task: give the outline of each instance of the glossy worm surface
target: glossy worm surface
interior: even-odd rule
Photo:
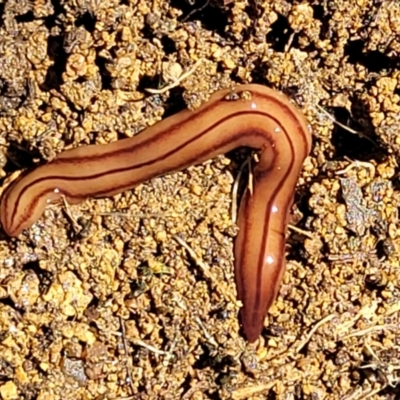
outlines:
[[[122,140],[106,145],[91,145],[63,152],[53,161],[37,168],[20,179],[5,192],[0,208],[2,226],[8,235],[15,236],[40,218],[47,204],[59,200],[63,194],[70,203],[77,203],[88,197],[104,197],[127,190],[148,179],[197,164],[242,146],[260,150],[259,160],[253,172],[253,192],[247,191],[241,201],[238,218],[239,232],[235,244],[235,273],[238,296],[243,303],[241,317],[245,335],[250,342],[256,341],[261,332],[266,314],[277,295],[285,267],[285,236],[289,212],[296,184],[303,162],[311,148],[311,137],[307,121],[283,94],[259,85],[251,84],[237,87],[233,93],[228,90],[216,92],[208,102],[195,111],[185,110],[158,123],[132,138]]]

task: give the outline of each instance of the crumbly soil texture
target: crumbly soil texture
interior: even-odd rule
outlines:
[[[114,197],[86,201],[76,206],[65,202],[49,205],[41,219],[15,239],[0,231],[0,399],[5,400],[128,400],[132,399],[237,400],[349,400],[398,398],[400,375],[400,267],[399,192],[400,118],[400,1],[389,0],[1,0],[0,9],[0,184],[3,190],[24,171],[54,159],[61,151],[90,144],[103,144],[140,134],[141,130],[182,109],[198,107],[213,91],[249,82],[263,84],[286,93],[307,116],[313,131],[313,149],[305,162],[294,199],[286,245],[287,268],[277,300],[267,316],[261,338],[254,345],[245,342],[240,327],[233,270],[233,244],[237,231],[234,208],[239,196],[234,189],[238,174],[243,182],[252,174],[242,167],[251,154],[240,150],[177,173],[160,177]]]

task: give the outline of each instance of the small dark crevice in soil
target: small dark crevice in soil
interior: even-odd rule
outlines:
[[[336,121],[353,130],[359,132],[359,134],[350,132],[349,130],[343,128],[336,123],[332,133],[332,144],[335,146],[336,152],[334,159],[342,159],[346,157],[363,161],[367,161],[373,159],[379,162],[383,161],[387,154],[377,135],[363,103],[360,99],[352,98],[351,115],[347,109],[340,107],[331,108],[330,112],[334,117]]]
[[[228,8],[218,4],[213,0],[171,0],[171,7],[177,8],[181,10],[183,14],[177,19],[182,22],[193,21],[200,21],[205,29],[216,32],[223,37],[226,37],[226,28],[228,25]]]
[[[287,17],[279,15],[277,20],[271,25],[271,31],[267,35],[267,43],[271,44],[272,49],[278,52],[284,52],[285,48],[289,41],[294,31],[290,26],[288,22]],[[292,46],[296,48],[296,34],[292,42]]]
[[[345,56],[348,56],[348,62],[351,64],[358,64],[362,65],[367,68],[369,72],[381,73],[388,72],[393,69],[399,66],[400,63],[398,58],[392,58],[381,52],[377,50],[373,51],[364,51],[364,40],[360,39],[358,40],[350,41],[345,48]]]
[[[49,91],[52,89],[59,91],[62,83],[62,75],[66,69],[67,55],[63,46],[64,40],[64,35],[58,35],[56,36],[48,36],[48,42],[47,49],[50,59],[54,61],[54,64],[48,68],[45,80],[41,86],[41,90],[45,91]]]

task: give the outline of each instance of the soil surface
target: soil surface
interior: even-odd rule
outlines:
[[[158,178],[113,197],[86,201],[76,206],[63,203],[49,205],[40,220],[15,239],[0,231],[0,399],[55,400],[245,399],[324,400],[396,399],[400,377],[400,286],[399,171],[397,159],[400,153],[400,1],[390,0],[219,1],[215,0],[4,0],[0,2],[0,176],[3,189],[27,169],[50,161],[64,150],[89,144],[104,144],[133,135],[184,108],[196,108],[216,90],[250,82],[264,84],[288,94],[304,112],[313,128],[313,147],[299,179],[287,239],[287,268],[279,296],[266,319],[262,337],[254,345],[246,342],[240,329],[233,271],[233,244],[237,231],[232,212],[234,182],[249,153],[241,150],[174,174]]]

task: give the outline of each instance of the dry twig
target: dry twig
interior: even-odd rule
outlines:
[[[184,80],[192,74],[193,74],[203,60],[201,57],[189,70],[185,72],[175,81],[167,85],[160,89],[146,88],[144,90],[149,93],[152,94],[162,94],[171,89],[177,86]]]
[[[369,137],[363,133],[359,131],[357,131],[343,124],[335,119],[331,114],[327,112],[324,108],[317,104],[316,108],[325,115],[334,123],[344,129],[353,134],[355,134],[367,140],[372,143],[377,148],[377,144]]]
[[[315,324],[314,326],[302,341],[296,346],[295,353],[299,353],[309,341],[316,331],[324,324],[336,317],[336,314],[330,314]]]
[[[240,167],[239,171],[234,182],[232,190],[232,202],[231,215],[231,219],[233,223],[236,223],[237,219],[237,212],[238,194],[239,184],[244,170],[247,165],[250,169],[251,156],[249,156],[242,164]]]
[[[195,262],[197,266],[201,269],[204,274],[206,278],[210,279],[214,286],[217,290],[220,295],[228,301],[230,301],[236,304],[237,302],[236,298],[230,295],[227,296],[226,292],[220,288],[220,285],[211,272],[209,266],[198,257],[194,250],[181,238],[177,235],[173,235],[173,238],[188,252],[190,256]]]
[[[128,347],[124,322],[120,316],[119,318],[122,334],[122,338],[125,354],[127,357],[128,355]],[[132,393],[134,395],[136,391],[133,382],[132,375],[133,377],[132,370],[132,366],[130,361],[126,362],[126,367],[129,378],[129,382]]]

